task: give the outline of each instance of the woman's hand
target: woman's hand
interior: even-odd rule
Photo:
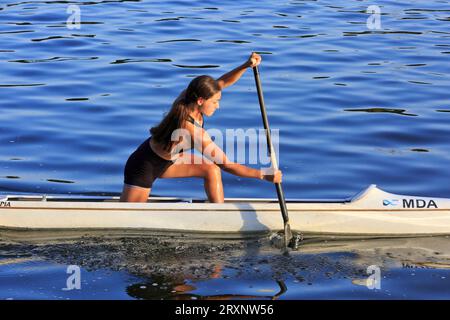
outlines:
[[[231,71],[223,75],[219,78],[217,80],[219,86],[221,90],[232,85],[237,81],[238,81],[248,68],[252,68],[260,64],[261,62],[261,57],[258,53],[253,52],[250,56],[247,61]]]
[[[276,183],[281,183],[282,181],[282,172],[279,170],[274,171],[271,167],[270,169],[261,169],[261,178],[269,182]]]
[[[244,64],[248,67],[252,68],[259,65],[260,64],[262,59],[260,55],[254,52],[253,51],[250,57],[249,57],[247,62]]]

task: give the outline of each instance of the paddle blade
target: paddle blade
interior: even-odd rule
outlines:
[[[293,237],[290,227],[289,223],[287,221],[284,225],[284,233],[285,243],[285,247],[289,247],[288,246],[290,242]]]

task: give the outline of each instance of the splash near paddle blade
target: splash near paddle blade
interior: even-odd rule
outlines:
[[[269,238],[271,246],[276,247],[274,248],[285,250],[283,251],[288,252],[288,249],[297,250],[300,248],[300,245],[303,240],[303,234],[301,233],[295,232],[291,232],[289,228],[288,234],[290,231],[291,233],[291,239],[286,244],[286,231],[281,230],[277,232],[271,234]]]

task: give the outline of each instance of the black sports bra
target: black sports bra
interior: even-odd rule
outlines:
[[[203,128],[204,126],[204,119],[202,115],[203,123],[202,125],[201,125],[190,116],[189,115],[187,121],[191,122],[191,123],[200,128]]]

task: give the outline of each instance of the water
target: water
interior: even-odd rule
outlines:
[[[359,241],[317,241],[304,243],[299,251],[291,251],[286,257],[263,240],[229,241],[208,240],[208,242],[195,240],[125,239],[82,238],[82,240],[33,244],[14,244],[0,243],[0,299],[117,299],[188,300],[231,299],[257,300],[326,299],[450,299],[450,254],[447,237],[416,239],[379,239]],[[79,268],[79,287],[73,282],[74,267]]]
[[[286,198],[347,198],[373,183],[390,192],[425,196],[450,197],[448,164],[450,159],[449,136],[450,104],[449,100],[450,8],[449,1],[377,1],[382,13],[380,30],[370,30],[366,26],[368,1],[227,1],[223,2],[167,1],[25,1],[3,0],[0,5],[0,122],[0,193],[117,194],[121,191],[123,166],[129,154],[147,137],[149,128],[158,122],[173,100],[194,76],[206,74],[218,77],[244,62],[252,50],[260,52],[263,58],[260,72],[271,128],[280,130],[279,156]],[[212,118],[206,119],[207,129],[262,128],[253,76],[249,69],[236,84],[223,92],[221,107]],[[275,197],[273,187],[268,183],[240,178],[223,173],[225,197]],[[152,191],[155,195],[204,197],[203,187],[197,179],[157,180]],[[81,10],[81,29],[67,29],[68,4],[78,4]],[[418,285],[411,289],[415,297],[429,297]],[[46,278],[53,274],[54,266],[44,264],[49,270],[41,276]],[[436,279],[434,298],[439,298],[439,283]],[[329,297],[325,285],[318,297]],[[122,288],[124,280],[119,275],[115,283]],[[430,272],[424,271],[418,278],[430,278]],[[289,298],[305,298],[300,292]],[[346,286],[338,282],[336,291]],[[28,293],[23,297],[39,298]]]

